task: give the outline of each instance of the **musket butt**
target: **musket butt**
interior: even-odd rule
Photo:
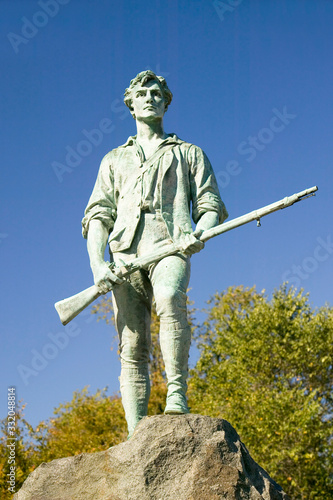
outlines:
[[[73,319],[71,313],[65,308],[63,308],[63,301],[58,301],[58,302],[54,304],[54,306],[59,316],[61,322],[64,326],[66,325]]]
[[[64,299],[55,303],[55,308],[63,325],[67,324],[89,305],[101,295],[99,288],[95,285],[94,285],[66,299]]]

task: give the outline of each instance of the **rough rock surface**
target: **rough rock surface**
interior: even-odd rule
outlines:
[[[189,414],[180,416],[162,415],[146,418],[141,421],[131,439],[106,451],[55,460],[49,463],[43,463],[29,476],[18,493],[14,495],[14,500],[218,500],[222,499],[247,500],[288,500],[287,496],[282,490],[251,457],[233,427],[225,420]]]

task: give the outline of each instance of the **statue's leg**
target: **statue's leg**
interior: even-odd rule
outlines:
[[[116,327],[119,335],[119,347],[121,363],[120,388],[128,428],[130,438],[137,424],[147,413],[150,390],[149,372],[148,367],[150,352],[150,327],[152,292],[151,285],[145,271],[137,271],[131,275],[129,280],[113,289],[113,303]]]
[[[187,319],[186,293],[190,275],[190,259],[179,256],[170,256],[162,260],[151,269],[151,277],[156,303],[157,313],[160,317],[160,343],[166,371],[168,392],[165,413],[172,414],[180,414],[189,412],[186,399],[188,368],[188,361],[191,338],[191,331]]]

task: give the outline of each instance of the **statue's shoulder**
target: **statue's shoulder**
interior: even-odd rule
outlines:
[[[184,151],[188,151],[188,150],[193,147],[196,148],[198,147],[189,142],[179,138],[176,134],[172,133],[173,134],[168,134],[169,136],[169,141],[170,143],[174,142],[174,145],[179,147]]]
[[[206,155],[202,148],[192,143],[186,141],[182,141],[181,147],[182,151],[186,154],[188,161],[192,162],[203,161],[206,159]]]
[[[181,148],[188,150],[190,150],[190,149],[194,151],[201,152],[203,151],[200,147],[192,143],[181,139],[175,134],[169,134],[174,138],[175,142],[179,144]]]
[[[111,153],[115,156],[117,156],[123,153],[126,148],[133,146],[136,136],[130,136],[125,143],[119,146],[111,151],[109,152]]]
[[[123,144],[113,149],[106,154],[103,158],[101,164],[103,165],[107,165],[111,166],[114,161],[119,159],[123,154],[127,147],[132,145],[133,143],[133,138],[129,136],[129,139]]]

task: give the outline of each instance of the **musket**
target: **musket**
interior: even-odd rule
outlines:
[[[290,206],[315,194],[319,187],[315,186],[305,190],[266,206],[248,213],[225,223],[216,226],[203,232],[199,238],[203,243],[216,236],[253,221],[257,220],[257,226],[260,226],[260,219],[276,211]],[[93,285],[77,294],[56,303],[55,306],[63,325],[66,325],[103,293],[97,285]],[[135,258],[131,261],[119,267],[109,263],[112,272],[121,278],[125,278],[137,270],[148,266],[166,257],[182,251],[180,245],[173,243],[142,257]]]

